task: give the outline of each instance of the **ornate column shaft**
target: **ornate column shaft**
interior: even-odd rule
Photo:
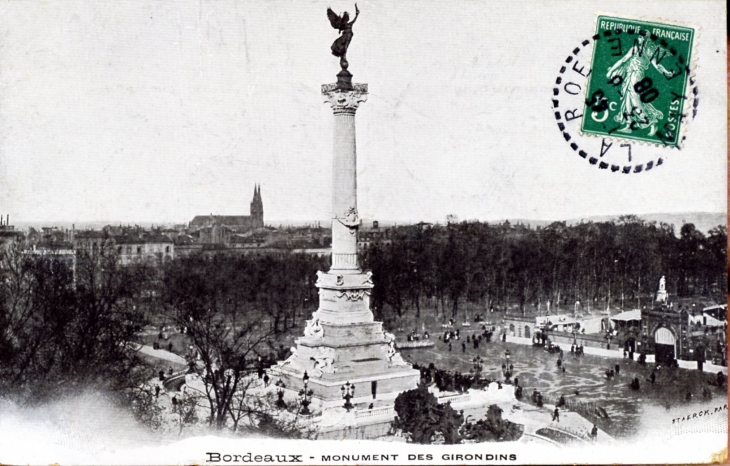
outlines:
[[[357,84],[345,87],[340,83],[322,85],[322,93],[325,97],[325,102],[331,105],[335,117],[333,155],[332,239],[332,263],[331,270],[343,273],[356,273],[360,271],[357,259],[357,233],[360,223],[357,207],[356,146],[355,113],[361,102],[367,101],[367,84]]]

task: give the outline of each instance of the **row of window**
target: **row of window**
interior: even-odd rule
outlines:
[[[99,244],[96,242],[91,242],[87,241],[81,244],[86,245],[86,248],[90,248],[97,249]],[[130,255],[132,252],[132,246],[126,246],[125,253]],[[136,246],[136,254],[142,254],[142,246]],[[165,253],[171,253],[171,246],[165,246]],[[123,246],[117,246],[117,252],[121,254],[123,250]]]
[[[132,247],[127,245],[124,251],[125,254],[132,254]],[[137,246],[136,249],[136,254],[142,254],[142,246]],[[166,245],[165,249],[165,253],[169,254],[171,251],[171,247]],[[120,254],[124,253],[123,252],[123,247],[122,246],[118,246],[117,251]]]

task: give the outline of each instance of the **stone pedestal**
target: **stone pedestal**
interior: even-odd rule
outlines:
[[[288,388],[297,391],[302,389],[304,371],[309,377],[308,388],[313,391],[313,408],[325,408],[343,403],[341,388],[348,381],[356,386],[353,403],[373,401],[372,389],[375,382],[376,400],[393,399],[399,392],[416,387],[420,373],[404,361],[394,348],[393,337],[385,332],[381,322],[375,322],[370,307],[370,296],[373,285],[370,272],[362,272],[357,261],[357,234],[360,223],[357,207],[355,113],[359,105],[367,100],[367,85],[338,82],[322,86],[322,92],[331,106],[335,117],[334,132],[332,217],[332,265],[328,272],[318,272],[319,307],[307,324],[303,336],[296,341],[296,352],[272,371],[273,375],[282,379]]]

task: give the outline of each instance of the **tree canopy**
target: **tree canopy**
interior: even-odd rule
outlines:
[[[467,304],[482,307],[517,305],[521,309],[531,306],[566,306],[578,301],[584,306],[599,307],[638,306],[639,301],[655,294],[660,277],[665,275],[669,291],[681,297],[702,296],[723,302],[727,283],[726,259],[727,249],[727,228],[721,225],[704,234],[692,224],[684,224],[677,235],[673,225],[644,221],[634,216],[623,216],[616,221],[581,223],[569,226],[564,222],[555,222],[544,227],[532,228],[522,225],[465,222],[427,227],[420,225],[397,228],[387,241],[374,242],[362,254],[363,267],[372,270],[375,285],[372,298],[373,307],[379,319],[402,315],[412,308],[419,316],[423,302],[435,302],[443,316],[455,316]]]

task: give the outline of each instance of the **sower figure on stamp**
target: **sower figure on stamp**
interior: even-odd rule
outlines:
[[[613,118],[616,122],[625,124],[625,126],[617,131],[624,133],[630,133],[636,130],[649,128],[649,136],[656,134],[658,122],[664,118],[664,114],[650,103],[653,99],[640,95],[644,87],[651,88],[650,84],[642,86],[646,81],[645,72],[651,65],[668,78],[673,78],[674,74],[658,62],[655,57],[660,50],[660,45],[639,35],[633,46],[622,58],[609,68],[606,76],[610,80],[620,82],[622,99],[619,113]]]
[[[355,18],[351,21],[349,21],[349,14],[345,11],[340,17],[329,7],[327,11],[327,14],[332,27],[340,31],[340,37],[332,44],[331,49],[333,55],[340,58],[340,65],[343,70],[347,70],[348,64],[346,57],[346,53],[353,36],[352,28],[359,15],[359,10],[356,3],[355,8],[356,13]]]

